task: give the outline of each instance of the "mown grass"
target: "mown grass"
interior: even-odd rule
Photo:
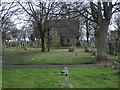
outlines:
[[[38,53],[30,56],[26,56],[26,57],[14,60],[4,63],[5,64],[78,64],[87,63],[91,63],[95,61],[95,57],[90,55],[89,53],[85,53],[84,50],[85,49],[78,49],[74,52],[68,52],[68,49],[58,49],[54,50],[49,51],[51,52]]]
[[[2,56],[0,56],[0,89],[2,89]]]
[[[64,77],[60,75],[61,70],[63,70],[63,68],[43,68],[31,69],[33,68],[25,69],[20,69],[4,68],[3,71],[3,88],[60,88],[60,84],[64,83]],[[69,68],[69,79],[70,83],[75,87],[72,88],[118,88],[118,79],[117,70],[113,70],[110,66],[108,67],[101,67],[81,68]]]
[[[29,48],[26,50],[15,48],[16,49],[10,48],[6,48],[3,52],[3,58],[6,57],[19,55],[24,54],[35,52],[39,52],[40,50],[40,48],[35,48],[37,49],[33,48]]]
[[[54,49],[68,49],[72,46],[52,46],[49,48]],[[80,49],[82,48],[83,49],[86,47],[84,46],[78,46],[75,48]],[[93,47],[89,47],[87,48],[91,48]]]
[[[51,46],[50,49],[69,49],[70,46]]]
[[[2,89],[2,56],[0,56],[0,89]]]
[[[0,65],[0,90],[2,87],[2,69]]]
[[[108,59],[112,61],[116,61],[120,62],[120,59],[119,61],[118,56],[110,55],[108,55]]]
[[[84,49],[80,48],[76,48],[78,49],[74,52],[68,52],[68,49],[55,49],[55,48],[53,49],[49,52],[47,52],[41,53],[40,50],[39,48],[36,49],[32,48],[28,48],[28,50],[18,49],[7,49],[4,51],[4,55],[3,58],[11,56],[14,56],[24,54],[35,52],[40,52],[40,53],[35,54],[30,56],[26,56],[22,58],[17,59],[17,58],[14,60],[8,62],[2,63],[5,64],[76,64],[91,63],[95,61],[95,56],[91,56],[90,53],[88,53],[84,52]],[[111,60],[118,60],[118,57],[116,56],[108,55],[108,59]]]

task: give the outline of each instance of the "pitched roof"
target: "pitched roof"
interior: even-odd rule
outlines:
[[[56,30],[58,31],[58,35],[62,38],[70,38],[77,37],[71,33],[71,30],[67,30],[66,28],[64,28]]]

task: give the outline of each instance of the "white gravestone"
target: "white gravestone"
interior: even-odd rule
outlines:
[[[64,87],[72,88],[74,86],[71,84],[69,84],[68,73],[68,68],[66,66],[63,71],[62,69],[62,73],[61,71],[62,75],[66,76],[65,77],[65,82],[59,86],[62,86],[60,87],[66,88]]]

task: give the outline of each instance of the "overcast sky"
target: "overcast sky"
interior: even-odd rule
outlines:
[[[25,16],[25,14],[21,14],[17,16],[14,15],[12,16],[12,19],[16,25],[18,29],[21,29],[23,25],[27,24],[28,23],[22,20],[19,20],[17,19],[18,17],[22,19],[27,19],[28,17]],[[67,2],[71,2],[72,1],[72,2],[75,2],[75,1],[80,1],[80,2],[83,2],[84,1],[85,2],[86,0],[52,0],[52,1],[64,1],[64,2],[67,1]],[[2,2],[12,2],[12,1],[17,1],[17,0],[1,0]],[[110,25],[110,30],[114,30],[114,26],[113,25]],[[20,2],[25,2],[26,0],[20,0]],[[112,0],[113,3],[117,0]],[[45,1],[45,0],[40,0],[40,1]],[[31,1],[35,1],[35,0],[31,0]],[[111,1],[111,0],[108,0],[108,1]],[[103,0],[106,1],[106,0]],[[47,0],[46,0],[47,1]],[[96,1],[96,0],[95,0]],[[113,16],[114,17],[114,16]]]

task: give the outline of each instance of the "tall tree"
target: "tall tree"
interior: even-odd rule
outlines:
[[[102,61],[107,59],[106,54],[107,40],[107,35],[108,29],[110,22],[112,14],[116,12],[115,10],[113,11],[114,6],[118,5],[119,3],[112,4],[112,2],[97,2],[97,4],[92,2],[90,2],[91,14],[93,18],[93,20],[96,24],[97,22],[98,27],[97,34],[98,32],[96,39],[97,37],[97,59],[98,61]],[[118,10],[118,7],[117,8]],[[119,8],[120,10],[120,7]]]
[[[2,24],[2,35],[3,45],[5,41],[9,36],[10,38],[10,32],[12,32],[16,29],[16,25],[12,22],[10,18],[4,21],[4,19],[1,21],[5,22]]]
[[[56,16],[58,16],[53,13],[58,12],[56,9],[58,4],[57,2],[52,2],[49,0],[46,2],[39,2],[41,1],[36,2],[33,0],[32,2],[29,0],[27,0],[24,4],[20,2],[18,2],[20,6],[24,9],[25,12],[33,18],[38,29],[40,38],[41,38],[41,44],[42,50],[40,51],[45,52],[46,50],[46,38],[45,34],[46,36],[46,31],[48,30],[48,26],[50,25],[48,25],[50,20]]]
[[[120,11],[120,3],[117,2],[113,4],[112,2],[104,2],[101,0],[97,1],[99,2],[90,2],[87,4],[82,5],[84,6],[82,10],[81,11],[77,10],[76,12],[78,12],[83,16],[92,22],[96,23],[96,32],[95,30],[96,34],[96,39],[97,55],[97,61],[103,61],[107,59],[106,55],[107,39],[107,35],[108,29],[112,15],[117,12]],[[85,16],[86,11],[89,15],[89,18]]]
[[[16,9],[14,7],[16,7],[16,5],[14,4],[14,2],[5,2],[2,0],[0,1],[0,46],[1,46],[0,48],[0,54],[1,54],[2,50],[3,47],[2,47],[2,44],[5,44],[1,42],[4,42],[4,39],[2,40],[3,34],[2,33],[4,33],[4,36],[6,34],[7,31],[6,31],[6,27],[10,26],[8,25],[8,22],[11,22],[9,21],[11,17],[14,14],[14,12],[16,12],[18,9]],[[9,29],[8,30],[9,30]],[[5,31],[4,31],[5,30]],[[2,47],[2,48],[1,47]]]
[[[2,0],[0,2],[0,14],[1,28],[2,28],[0,33],[2,33],[2,41],[3,43],[1,44],[4,44],[5,38],[8,34],[7,34],[9,30],[10,30],[15,27],[15,24],[11,21],[11,17],[13,16],[15,12],[19,10],[19,8],[16,9],[15,7],[17,6],[13,3],[15,2],[6,2]]]
[[[117,47],[118,53],[118,59],[120,60],[120,13],[117,13],[115,18],[114,19],[116,26],[115,24],[115,29],[116,29],[118,33],[117,38],[117,40],[118,44],[117,42],[118,48]],[[119,62],[120,62],[120,61],[119,61]]]
[[[0,18],[0,57],[2,54],[2,26],[1,15]]]
[[[118,0],[115,3],[111,2],[107,1],[109,2],[105,2],[102,0],[98,0],[100,1],[94,2],[83,3],[82,5],[80,4],[81,5],[77,4],[80,6],[76,6],[70,10],[73,10],[70,12],[75,12],[75,13],[79,12],[79,14],[83,16],[92,22],[96,23],[96,39],[97,55],[97,61],[103,61],[107,59],[106,55],[107,39],[107,35],[108,29],[112,15],[115,13],[120,11],[120,2],[119,4]],[[88,17],[84,14],[86,14],[87,11],[89,17]],[[79,10],[79,7],[81,7],[83,8]]]

